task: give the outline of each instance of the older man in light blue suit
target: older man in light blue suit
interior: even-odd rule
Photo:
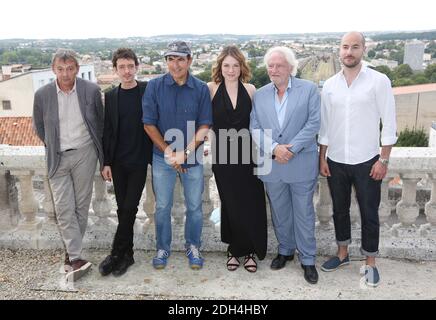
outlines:
[[[264,59],[271,82],[257,91],[254,96],[250,124],[250,128],[255,142],[266,160],[272,159],[271,170],[258,176],[264,182],[271,205],[273,225],[279,244],[277,257],[272,261],[271,267],[274,271],[283,268],[287,262],[293,259],[295,250],[298,250],[300,262],[304,270],[304,277],[309,283],[314,284],[318,282],[318,274],[315,267],[316,250],[315,229],[315,214],[313,204],[313,195],[316,187],[318,174],[318,153],[316,137],[320,127],[320,97],[315,83],[295,78],[298,63],[291,49],[284,47],[274,47],[267,52]]]

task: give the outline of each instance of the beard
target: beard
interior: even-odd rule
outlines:
[[[354,60],[352,60],[352,61],[348,63],[346,62],[346,58],[342,60],[343,65],[347,67],[348,68],[353,68],[359,65],[361,61],[361,59],[355,58],[353,56]]]

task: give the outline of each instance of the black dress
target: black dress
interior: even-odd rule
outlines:
[[[212,101],[213,111],[213,128],[215,135],[213,150],[214,163],[212,167],[214,174],[221,202],[221,238],[223,242],[229,244],[229,252],[236,257],[244,256],[254,252],[261,261],[265,257],[267,246],[267,224],[265,196],[263,183],[252,173],[255,166],[251,158],[252,142],[249,132],[249,126],[250,114],[252,106],[250,97],[243,84],[239,82],[237,101],[234,109],[223,81],[219,87]],[[220,140],[219,129],[233,129],[245,131],[245,137],[235,136],[228,138],[224,141]],[[235,150],[235,139],[239,139],[238,144],[238,157],[236,164],[230,164],[231,157],[230,150]],[[220,159],[220,143],[227,147],[227,163]],[[242,140],[249,140],[249,150],[242,147]]]

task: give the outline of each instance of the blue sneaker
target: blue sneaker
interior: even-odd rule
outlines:
[[[167,260],[169,256],[169,253],[165,250],[159,249],[157,252],[156,256],[153,259],[152,264],[155,269],[161,269],[165,268],[167,264]]]
[[[191,268],[192,269],[197,270],[202,268],[204,259],[201,256],[201,254],[198,248],[193,245],[189,245],[191,246],[186,250],[186,256],[187,256],[189,260],[189,264]]]
[[[373,287],[377,287],[378,286],[380,282],[380,278],[378,270],[376,267],[368,266],[370,265],[366,265],[361,268],[360,273],[364,275],[364,278],[366,285]]]
[[[321,266],[321,270],[325,272],[329,272],[334,271],[340,267],[349,264],[349,257],[348,255],[342,260],[340,260],[339,257],[336,256],[331,258],[327,261]]]

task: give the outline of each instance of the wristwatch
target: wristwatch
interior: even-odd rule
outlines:
[[[389,159],[379,158],[378,161],[380,161],[383,165],[387,166],[389,163]]]

